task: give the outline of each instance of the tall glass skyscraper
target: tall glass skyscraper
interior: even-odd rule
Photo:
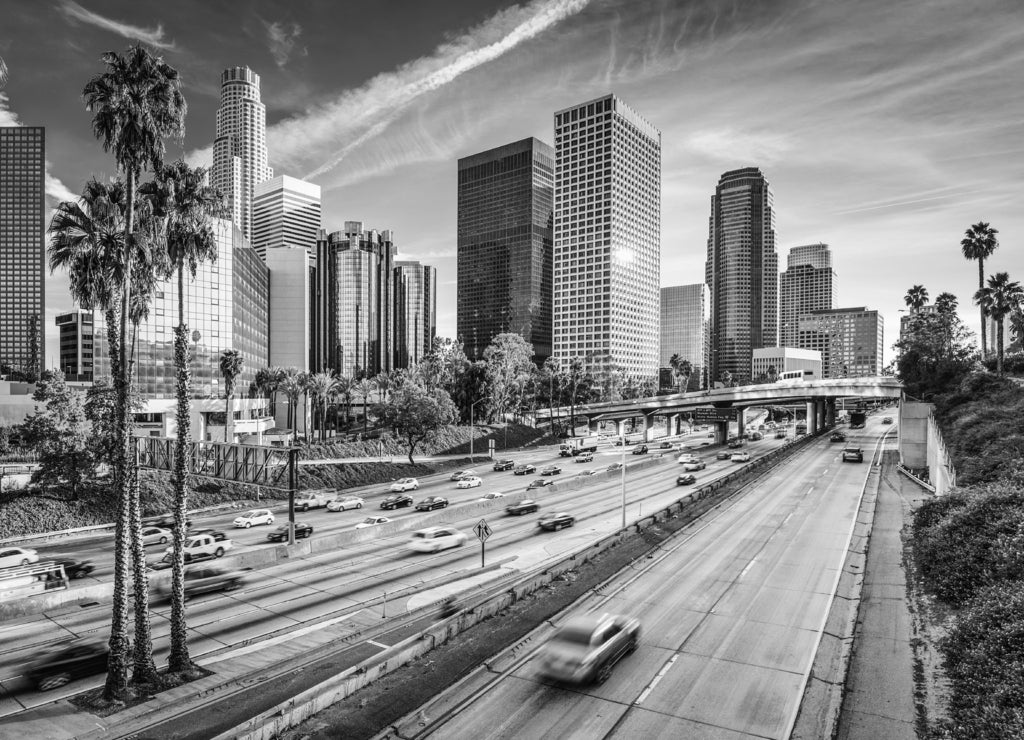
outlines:
[[[395,249],[391,231],[363,230],[362,222],[346,222],[344,231],[322,234],[317,244],[317,284],[315,300],[316,312],[314,319],[314,366],[317,370],[332,369],[345,377],[372,376],[392,368],[394,348],[393,291],[393,273]]]
[[[426,353],[430,351],[436,336],[436,311],[437,285],[436,268],[421,264],[417,261],[397,261],[394,268],[394,297],[395,347],[394,368],[399,369],[408,368],[419,362]]]
[[[798,317],[812,311],[832,309],[835,303],[836,277],[832,267],[832,255],[827,245],[820,243],[793,247],[788,254],[787,269],[780,274],[779,308],[780,320],[780,345],[786,347],[798,347]]]
[[[44,127],[0,127],[0,365],[30,376],[38,375],[44,368],[43,318],[45,309],[44,281],[46,260],[45,223],[45,133]]]
[[[260,76],[247,67],[233,67],[223,71],[221,79],[221,103],[216,115],[216,126],[210,182],[223,194],[232,214],[232,219],[247,239],[253,240],[253,209],[256,185],[273,177],[273,170],[269,167],[266,143],[266,112],[260,94]]]
[[[660,262],[661,132],[612,94],[559,111],[554,114],[555,146],[553,353],[564,368],[573,358],[580,358],[585,370],[604,376],[614,371],[637,380],[657,378],[660,334]]]
[[[553,149],[533,137],[460,159],[458,163],[457,310],[457,334],[469,359],[479,360],[495,335],[506,332],[516,332],[533,345],[535,362],[542,363],[551,353],[552,226]]]
[[[265,260],[267,249],[288,246],[300,246],[306,249],[311,259],[315,259],[316,243],[321,227],[321,186],[292,177],[281,175],[257,184],[254,195],[252,248]]]
[[[883,364],[884,340],[884,326],[883,319],[876,310],[869,310],[865,307],[854,307],[809,312],[798,317],[798,348],[820,351],[822,359],[823,378],[837,378],[880,375]]]
[[[661,288],[661,323],[660,368],[669,368],[672,356],[678,354],[680,358],[691,362],[692,370],[687,386],[687,390],[696,390],[705,387],[708,349],[708,327],[709,305],[708,290],[705,283],[666,287]]]
[[[775,220],[773,192],[759,168],[750,167],[723,173],[711,201],[711,212],[706,267],[706,282],[710,290],[711,316],[711,379],[719,382],[727,370],[733,380],[741,383],[750,381],[752,349],[777,346],[778,337],[778,258],[775,248]]]

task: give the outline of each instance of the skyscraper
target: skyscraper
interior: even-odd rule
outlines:
[[[0,365],[28,376],[37,376],[45,366],[44,359],[43,319],[45,308],[44,282],[46,258],[45,227],[45,129],[41,127],[0,127]]]
[[[80,309],[72,312],[58,315],[54,321],[59,330],[59,369],[68,381],[91,382],[93,378],[94,346],[94,312]]]
[[[397,261],[394,267],[394,298],[395,350],[394,369],[408,368],[417,363],[431,348],[436,335],[436,311],[437,285],[436,268],[413,261]]]
[[[686,388],[692,390],[705,387],[708,349],[708,323],[709,307],[708,290],[705,283],[666,287],[661,288],[661,321],[660,368],[670,368],[671,357],[678,354],[681,359],[689,361],[692,369]]]
[[[264,261],[270,272],[270,287],[269,298],[272,309],[269,314],[269,365],[275,367],[294,367],[301,371],[309,371],[314,368],[311,340],[313,335],[312,317],[314,308],[312,299],[315,270],[304,247],[284,245],[266,250]]]
[[[824,378],[837,378],[881,375],[884,346],[884,328],[883,319],[876,310],[869,310],[865,307],[853,307],[809,312],[798,317],[798,347],[805,349],[816,350],[821,353]]]
[[[516,332],[533,345],[535,361],[539,364],[551,354],[552,223],[553,151],[551,146],[532,137],[460,159],[458,165],[457,306],[457,333],[469,358],[478,361],[494,336],[504,332]]]
[[[657,378],[660,331],[660,232],[661,132],[612,94],[559,111],[554,114],[555,146],[553,353],[564,367],[575,358],[581,359],[585,370],[607,377],[613,370],[637,380]]]
[[[706,282],[710,289],[711,317],[711,372],[713,381],[720,381],[727,370],[735,382],[749,382],[753,349],[776,346],[778,338],[778,258],[775,249],[775,216],[772,190],[759,168],[750,167],[727,172],[722,175],[712,198],[706,269]]]
[[[835,301],[836,278],[832,266],[832,255],[827,245],[820,243],[793,247],[788,254],[787,269],[780,274],[779,307],[780,345],[786,347],[797,347],[798,331],[798,316],[812,311],[833,309]]]
[[[317,245],[317,266],[314,327],[314,367],[318,370],[331,368],[344,377],[373,376],[392,368],[394,347],[393,292],[393,273],[395,249],[391,231],[363,230],[362,222],[345,222],[345,230],[321,235]]]
[[[266,259],[266,253],[269,248],[288,246],[300,246],[306,249],[311,258],[315,258],[316,243],[321,226],[321,186],[285,175],[281,175],[257,184],[253,203],[252,246],[261,258]]]
[[[266,113],[260,97],[260,76],[247,67],[231,67],[221,74],[221,103],[216,115],[216,131],[213,150],[213,163],[211,171],[211,184],[223,194],[232,214],[232,221],[239,227],[246,238],[252,240],[253,208],[256,186],[273,176],[273,170],[269,167],[266,143]]]

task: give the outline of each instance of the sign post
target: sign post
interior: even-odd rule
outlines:
[[[491,529],[484,519],[481,519],[474,528],[474,530],[481,544],[481,568],[485,567],[485,541],[493,534]]]

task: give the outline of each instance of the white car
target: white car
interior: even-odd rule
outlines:
[[[158,527],[143,527],[142,534],[143,545],[146,546],[157,544],[163,545],[170,541],[172,537],[172,533],[170,530]]]
[[[678,457],[677,462],[683,464],[699,462],[700,460],[697,456],[691,453],[684,453]]]
[[[275,521],[273,514],[267,509],[259,509],[257,510],[252,510],[234,519],[233,524],[235,528],[249,528],[252,526],[261,524],[270,525]]]
[[[355,529],[364,528],[388,523],[392,520],[387,517],[381,516],[369,516],[362,521],[355,525]]]
[[[39,562],[39,557],[37,551],[33,549],[16,547],[10,547],[6,548],[0,548],[0,568],[13,567],[20,567]]]
[[[445,549],[463,546],[467,540],[467,535],[452,527],[430,527],[413,533],[412,537],[407,545],[407,549],[418,552],[436,552]]]
[[[747,462],[751,459],[749,453],[745,452],[740,452],[736,453],[733,453],[730,459],[733,462]]]
[[[706,468],[706,463],[701,460],[691,460],[683,463],[683,470],[688,471],[692,471],[701,470]]]
[[[395,492],[404,492],[410,490],[417,490],[419,484],[417,478],[403,478],[391,484],[390,491]]]
[[[504,494],[497,492],[491,492],[482,496],[479,500],[483,501],[487,501],[499,499],[504,497]]]
[[[332,512],[343,511],[350,509],[359,509],[363,507],[364,503],[364,499],[359,497],[350,496],[332,500],[327,505],[327,510]]]
[[[457,483],[457,488],[460,489],[478,487],[482,485],[482,479],[476,476],[469,476],[461,478]]]
[[[453,473],[450,477],[450,481],[459,481],[465,478],[478,475],[475,470],[468,469],[468,470],[457,471]]]

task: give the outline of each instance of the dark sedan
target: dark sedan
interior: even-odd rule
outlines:
[[[622,463],[611,463],[606,469],[607,471],[612,472],[619,470],[623,467]]]
[[[267,540],[273,542],[283,542],[288,540],[288,524],[282,524],[266,535]],[[295,525],[295,535],[296,539],[310,537],[313,532],[313,526],[306,524],[297,522]]]
[[[677,486],[694,484],[696,481],[696,477],[692,474],[682,474],[677,477],[676,482]]]
[[[53,559],[55,563],[63,566],[65,575],[70,579],[81,578],[91,573],[95,570],[95,566],[88,560],[79,559],[68,556],[55,556]]]
[[[398,494],[394,495],[391,495],[382,500],[380,507],[382,509],[393,509],[410,506],[414,504],[412,497],[402,494]]]
[[[75,679],[104,672],[107,668],[108,658],[108,647],[105,641],[89,638],[83,638],[56,645],[47,650],[26,669],[26,677],[41,691],[56,689]]]
[[[506,513],[513,516],[518,516],[536,512],[539,510],[539,506],[536,501],[526,499],[509,505],[506,508]]]
[[[561,473],[561,468],[556,465],[549,465],[542,469],[540,473],[543,476],[557,475]]]
[[[575,523],[575,517],[565,512],[559,512],[542,516],[538,522],[539,528],[549,531],[556,531],[565,528],[572,527]]]
[[[649,450],[647,444],[642,444],[635,448],[632,452],[633,455],[638,455],[647,454]]]
[[[716,460],[729,460],[733,454],[727,451],[721,451],[716,454]]]
[[[529,490],[541,488],[548,486],[553,485],[551,481],[544,478],[539,478],[530,482],[526,490]]]
[[[446,498],[435,496],[430,496],[415,504],[415,509],[418,511],[428,511],[447,507],[449,502]]]
[[[536,472],[536,467],[531,464],[523,464],[516,466],[513,470],[514,475],[523,475],[532,474]]]
[[[144,519],[142,523],[142,527],[157,527],[172,530],[175,528],[175,520],[172,514],[165,514],[160,516]],[[185,525],[186,529],[192,525],[192,521],[186,517]]]
[[[842,432],[836,431],[831,434],[829,438],[829,442],[846,442],[846,436]]]

